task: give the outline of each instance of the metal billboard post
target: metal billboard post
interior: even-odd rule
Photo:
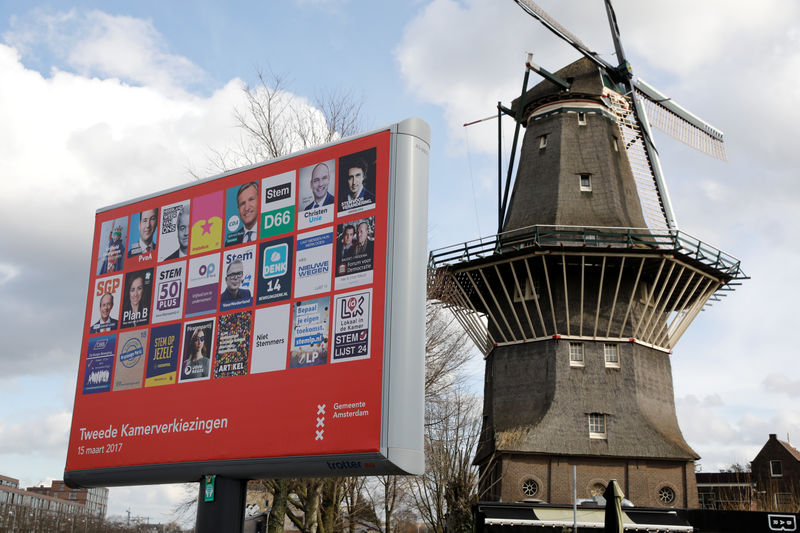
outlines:
[[[196,533],[217,533],[223,531],[233,533],[242,533],[245,515],[245,507],[247,480],[243,479],[236,479],[219,476],[213,476],[212,487],[210,499],[207,491],[208,483],[207,478],[212,476],[207,476],[199,482],[199,488],[196,521]]]

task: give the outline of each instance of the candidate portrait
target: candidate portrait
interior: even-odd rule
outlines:
[[[131,243],[128,252],[128,257],[133,257],[141,254],[148,253],[155,250],[155,237],[158,224],[158,209],[149,209],[138,214],[139,219],[138,226],[139,239]],[[135,220],[138,215],[134,215],[131,219]]]
[[[99,303],[99,310],[100,316],[98,320],[90,326],[90,333],[96,333],[112,331],[117,329],[118,325],[118,321],[110,316],[114,305],[114,296],[110,293],[107,292],[102,294]]]

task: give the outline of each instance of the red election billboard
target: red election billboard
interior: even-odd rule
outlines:
[[[409,119],[379,130],[97,211],[73,417],[64,478],[71,486],[82,486],[191,481],[209,473],[239,477],[403,473],[422,473],[425,248],[427,224],[428,125],[418,119]]]

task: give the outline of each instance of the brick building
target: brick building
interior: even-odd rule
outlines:
[[[71,489],[65,486],[63,481],[53,481],[50,487],[41,486],[24,489],[19,488],[19,480],[11,477],[0,475],[0,504],[17,505],[61,513],[86,514],[105,519],[107,508],[108,488],[78,489]]]
[[[50,487],[41,486],[35,487],[28,487],[27,491],[54,497],[62,500],[66,500],[84,506],[88,514],[103,518],[106,516],[108,499],[108,488],[72,489],[66,486],[63,480],[53,480]]]
[[[778,439],[776,434],[770,434],[768,440],[751,463],[751,471],[758,505],[761,510],[785,512],[800,512],[800,451],[787,442]]]

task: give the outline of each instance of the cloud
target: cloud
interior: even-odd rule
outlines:
[[[40,22],[19,19],[3,37],[16,45],[0,44],[0,169],[3,180],[3,193],[0,197],[0,224],[9,229],[0,236],[3,255],[0,267],[0,322],[11,335],[6,335],[0,359],[7,376],[74,372],[81,340],[88,281],[88,266],[96,259],[91,257],[94,210],[192,181],[188,168],[202,167],[211,147],[222,152],[239,144],[240,135],[234,124],[233,109],[244,105],[243,82],[237,78],[203,96],[193,93],[188,85],[195,77],[185,58],[175,58],[162,51],[163,40],[149,21],[95,12],[51,13],[39,10]],[[51,60],[63,55],[66,62],[58,68],[46,68],[49,77],[25,65],[22,59],[34,53]],[[122,52],[118,59],[137,57],[128,74],[109,71],[111,58],[103,55],[108,48]],[[73,56],[81,56],[78,72],[67,71],[76,61]],[[313,110],[306,100],[297,99],[295,103]],[[141,85],[133,85],[115,76],[124,76]]]
[[[10,30],[3,35],[5,41],[19,50],[25,55],[54,54],[72,70],[85,77],[117,78],[126,83],[157,88],[161,90],[181,90],[187,85],[203,81],[205,75],[202,70],[184,57],[165,52],[166,44],[152,22],[129,16],[112,15],[95,10],[84,13],[73,10],[66,12],[55,12],[37,8],[24,15],[13,17]]]
[[[0,419],[0,454],[18,453],[41,454],[48,454],[52,453],[63,454],[67,444],[67,436],[70,425],[72,412],[67,411],[60,411],[18,422],[11,421],[4,419]]]
[[[17,277],[19,274],[19,270],[13,265],[5,263],[0,263],[0,285],[1,285],[10,281]]]
[[[680,424],[684,437],[702,457],[700,461],[705,472],[716,471],[725,468],[734,463],[749,463],[763,446],[772,432],[781,435],[789,434],[800,425],[800,411],[789,409],[765,409],[754,405],[749,407],[733,406],[725,402],[721,395],[712,394],[705,396],[687,395],[676,399],[676,408]]]
[[[800,397],[800,380],[792,379],[784,374],[769,374],[763,380],[762,385],[765,391],[781,393],[791,397]]]

